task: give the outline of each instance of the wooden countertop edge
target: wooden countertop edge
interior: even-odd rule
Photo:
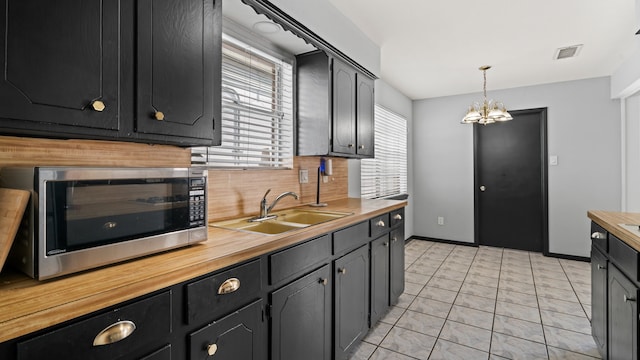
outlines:
[[[640,213],[617,212],[597,210],[591,210],[586,214],[589,218],[601,226],[606,230],[636,250],[640,252],[640,237],[639,237],[618,224],[625,223],[640,224]]]
[[[330,202],[326,210],[352,212],[350,216],[279,235],[261,235],[209,227],[209,240],[199,244],[65,277],[41,282],[21,276],[7,279],[0,277],[0,343],[115,305],[224,268],[297,243],[365,220],[407,206],[407,201],[352,199]]]

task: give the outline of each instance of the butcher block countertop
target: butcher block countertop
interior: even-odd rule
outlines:
[[[588,217],[609,232],[636,250],[640,252],[640,237],[627,229],[626,229],[618,224],[640,224],[640,213],[613,212],[607,211],[599,211],[588,211]]]
[[[98,269],[44,281],[36,281],[16,272],[6,271],[0,273],[0,342],[2,342],[46,328],[188,280],[326,233],[348,226],[405,206],[408,202],[395,200],[371,200],[355,198],[331,201],[323,210],[354,213],[345,217],[305,228],[276,235],[266,235],[209,227],[209,238],[206,242]]]

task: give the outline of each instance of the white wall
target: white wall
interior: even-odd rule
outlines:
[[[640,93],[620,101],[625,101],[625,139],[624,156],[625,168],[623,172],[625,189],[624,198],[623,211],[634,212],[640,212]]]
[[[586,212],[591,209],[619,211],[621,198],[620,111],[619,100],[610,100],[610,79],[606,77],[488,92],[490,97],[501,100],[512,110],[548,107],[548,154],[558,156],[559,165],[548,168],[549,188],[549,252],[587,257],[590,253],[589,224]],[[414,219],[415,235],[466,242],[474,242],[473,135],[472,126],[459,123],[470,103],[481,99],[481,93],[414,101],[413,111]],[[437,225],[437,216],[445,216],[445,226]]]

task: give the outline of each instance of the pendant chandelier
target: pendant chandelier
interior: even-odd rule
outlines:
[[[490,66],[486,65],[479,68],[483,73],[484,81],[483,90],[484,98],[482,103],[474,102],[469,108],[461,123],[466,124],[470,124],[477,123],[485,125],[497,122],[508,121],[513,119],[511,115],[507,112],[506,108],[502,102],[498,102],[491,100],[487,100],[486,82],[486,71],[492,67]]]

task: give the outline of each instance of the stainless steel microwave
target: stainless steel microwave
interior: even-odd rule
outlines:
[[[10,252],[7,262],[32,277],[41,280],[102,266],[207,240],[207,170],[190,168],[96,168],[74,167],[35,167],[25,168],[11,167],[0,169],[0,187],[31,190],[31,198],[20,229]]]

